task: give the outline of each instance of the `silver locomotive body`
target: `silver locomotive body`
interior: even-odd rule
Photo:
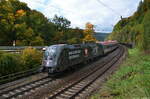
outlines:
[[[42,63],[43,71],[49,72],[52,73],[56,72],[56,70],[58,66],[58,60],[61,52],[65,47],[66,44],[57,44],[59,45],[54,45],[50,46],[45,49]]]

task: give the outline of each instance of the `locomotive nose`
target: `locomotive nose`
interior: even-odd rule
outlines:
[[[53,65],[53,61],[49,60],[47,60],[46,65],[48,67],[52,67]]]
[[[48,67],[54,67],[55,66],[55,62],[51,60],[44,60],[43,65],[43,66]]]

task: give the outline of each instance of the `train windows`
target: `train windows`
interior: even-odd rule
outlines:
[[[56,51],[57,47],[53,46],[49,47],[44,53],[44,59],[47,60],[53,60],[56,56]]]
[[[51,54],[55,53],[57,48],[56,46],[52,46],[48,48],[48,50],[50,53]]]
[[[44,58],[46,61],[49,55],[49,52],[47,51],[45,51],[44,54]]]

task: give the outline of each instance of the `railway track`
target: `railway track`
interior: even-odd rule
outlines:
[[[11,88],[7,90],[1,90],[0,93],[0,99],[9,99],[14,97],[21,96],[27,92],[31,90],[33,90],[43,85],[53,81],[55,79],[50,78],[47,76],[42,78],[28,83],[20,86],[15,87],[17,88],[12,88],[11,90]]]
[[[66,98],[73,98],[77,96],[81,93],[90,85],[105,72],[118,60],[121,56],[123,52],[123,49],[120,48],[116,53],[108,55],[109,56],[109,60],[108,58],[108,57],[103,59],[105,60],[103,62],[102,60],[100,66],[97,66],[97,63],[94,63],[95,66],[88,66],[90,67],[89,70],[91,70],[87,73],[88,72],[80,73],[84,75],[76,77],[78,79],[70,80],[69,83],[65,83],[60,89],[60,87],[54,91],[53,92],[55,93],[49,93],[51,94],[47,97],[43,96],[46,98]],[[54,83],[56,84],[57,80],[59,82],[57,79],[53,79],[46,76],[40,79],[33,81],[30,82],[16,87],[11,89],[12,88],[5,90],[0,90],[0,99],[20,98],[28,98],[25,96],[28,96],[28,93],[33,92],[33,93],[37,93],[42,96],[39,97],[43,97],[41,93],[39,93],[43,91],[43,86],[53,85],[51,84]],[[62,83],[58,83],[59,87],[61,84]],[[40,89],[40,91],[35,90],[37,89]],[[52,89],[53,87],[52,88],[48,88],[48,89]],[[33,98],[37,98],[35,97],[33,96]],[[78,73],[77,73],[78,75],[80,74]],[[61,79],[60,82],[62,82]],[[119,52],[119,56],[118,54]],[[106,60],[107,58],[108,60]]]
[[[34,68],[32,69],[20,72],[7,75],[3,76],[0,77],[0,85],[13,81],[24,77],[30,76],[34,74],[39,73],[39,68]],[[0,89],[1,91],[1,87]]]
[[[88,73],[88,74],[81,78],[76,81],[72,82],[65,86],[60,89],[59,89],[48,97],[46,98],[51,99],[74,99],[75,97],[79,97],[77,96],[81,93],[89,86],[100,77],[113,66],[122,55],[124,51],[124,49],[123,48],[119,48],[121,49],[119,53],[120,54],[113,57],[113,58],[108,61],[108,63],[103,63],[103,66],[96,68],[91,72]]]
[[[27,76],[27,77],[16,80],[15,81],[4,84],[0,85],[0,94],[4,91],[12,89],[17,87],[20,86],[24,85],[31,82],[35,81],[39,79],[41,79],[47,76],[47,74],[43,73],[37,73],[39,74],[30,75],[32,76]]]

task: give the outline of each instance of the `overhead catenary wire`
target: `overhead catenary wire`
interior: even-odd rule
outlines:
[[[109,9],[116,14],[122,17],[122,15],[118,12],[113,9],[104,3],[100,0],[97,0],[99,4],[103,5],[104,6]]]
[[[50,5],[51,7],[57,10],[60,15],[61,16],[62,16],[66,13],[68,12],[74,14],[75,13],[77,13],[71,10],[66,9],[68,10],[63,11],[61,8],[60,8],[54,5]],[[122,15],[118,12],[113,9],[104,3],[100,0],[97,0],[98,3],[102,5],[108,9],[109,9],[116,15],[117,13],[118,17],[119,15],[122,20]],[[82,20],[84,18],[83,16]],[[64,11],[68,11],[66,12]],[[111,27],[113,27],[112,25]]]

